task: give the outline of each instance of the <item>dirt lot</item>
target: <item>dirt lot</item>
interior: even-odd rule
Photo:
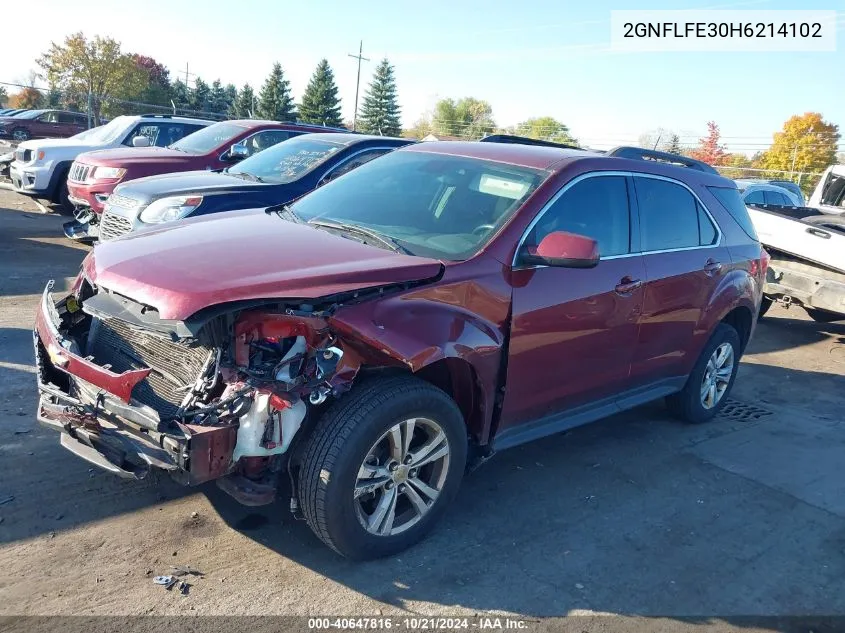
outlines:
[[[431,614],[502,612],[527,615],[559,615],[588,612],[644,615],[720,617],[761,614],[845,614],[845,422],[845,324],[821,325],[808,320],[802,311],[774,308],[760,326],[740,371],[733,399],[758,408],[699,427],[678,424],[653,405],[498,455],[465,481],[459,499],[438,530],[425,543],[393,559],[364,564],[347,563],[328,550],[282,507],[248,509],[231,502],[214,487],[186,490],[164,479],[127,483],[100,472],[60,448],[56,434],[36,426],[31,327],[36,301],[47,279],[73,277],[86,250],[59,238],[62,217],[42,214],[29,200],[0,190],[0,592],[0,614],[385,614],[401,611]],[[186,563],[205,572],[185,598],[152,584],[152,576]]]

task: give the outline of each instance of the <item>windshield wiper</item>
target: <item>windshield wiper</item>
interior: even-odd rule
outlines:
[[[228,174],[238,177],[242,177],[243,179],[261,183],[265,182],[261,177],[247,172],[233,172],[229,171]]]
[[[375,241],[381,244],[394,252],[406,254],[412,254],[409,250],[399,244],[397,241],[390,237],[358,225],[324,220],[319,220],[315,219],[308,222],[309,225],[332,229],[342,232],[359,235]]]
[[[282,204],[280,205],[276,205],[270,206],[265,209],[265,213],[276,213],[280,218],[302,224],[306,222],[287,204]]]

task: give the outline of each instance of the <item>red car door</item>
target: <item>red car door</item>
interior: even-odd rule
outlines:
[[[28,122],[28,127],[31,137],[36,138],[48,138],[53,136],[54,130],[56,123],[56,113],[53,111],[46,111]]]
[[[691,369],[704,343],[704,333],[699,326],[702,315],[722,278],[730,267],[730,259],[726,248],[720,245],[720,235],[715,222],[692,191],[679,182],[660,177],[638,175],[633,178],[639,219],[641,245],[646,269],[645,298],[638,342],[632,365],[632,379],[639,385],[675,378],[683,378]]]
[[[601,259],[596,268],[521,267],[517,258],[512,275],[513,291],[512,323],[508,354],[507,385],[499,431],[608,397],[611,408],[614,395],[628,386],[630,368],[643,301],[644,266],[636,242],[636,227],[629,209],[630,179],[623,175],[594,173],[577,178],[563,188],[551,205],[539,214],[522,245],[536,245],[548,232],[560,230],[589,236],[598,241]]]

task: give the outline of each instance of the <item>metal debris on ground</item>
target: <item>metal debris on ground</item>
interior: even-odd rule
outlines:
[[[164,576],[157,576],[152,579],[154,583],[165,587],[165,589],[170,590],[178,581],[177,577],[170,575]]]
[[[12,495],[10,495],[4,498],[0,498],[0,505],[3,505],[10,502],[14,500],[16,498]]]
[[[182,581],[179,582],[179,587],[178,587],[180,592],[183,596],[187,596],[189,593],[189,589],[191,586],[189,583]]]
[[[182,566],[172,566],[172,574],[176,576],[180,576],[190,575],[202,577],[204,576],[204,573],[198,570],[193,568],[189,565]]]
[[[18,429],[14,431],[15,436],[16,435],[29,434],[31,431],[31,429]]]

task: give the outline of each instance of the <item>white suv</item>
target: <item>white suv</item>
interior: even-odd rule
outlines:
[[[9,173],[15,190],[20,193],[56,202],[69,209],[66,182],[69,169],[78,155],[84,152],[128,146],[132,147],[165,146],[172,144],[183,137],[209,125],[215,121],[164,115],[141,115],[137,116],[119,116],[105,125],[90,129],[66,139],[41,139],[22,142],[16,149]]]

